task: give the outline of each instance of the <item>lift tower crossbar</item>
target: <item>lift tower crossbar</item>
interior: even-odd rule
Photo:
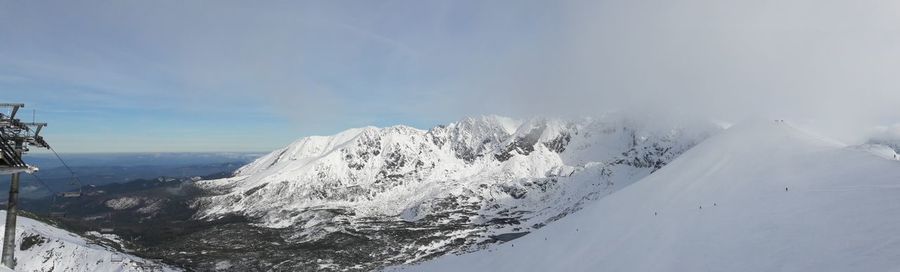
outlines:
[[[16,118],[16,112],[25,105],[20,103],[0,103],[0,111],[10,110],[8,115],[0,113],[0,174],[11,174],[11,179],[2,249],[2,255],[0,255],[0,262],[11,269],[15,269],[15,259],[14,255],[15,245],[15,234],[18,209],[18,196],[20,176],[22,172],[30,173],[37,171],[36,167],[26,164],[22,159],[22,155],[27,152],[29,146],[50,149],[49,145],[39,134],[43,128],[48,125],[44,123],[25,123]]]

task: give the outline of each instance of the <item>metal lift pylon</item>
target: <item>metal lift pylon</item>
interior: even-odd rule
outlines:
[[[0,112],[0,174],[11,174],[11,179],[6,219],[2,249],[2,255],[0,255],[0,263],[12,269],[15,269],[15,255],[14,257],[16,228],[18,209],[18,196],[20,176],[21,172],[33,173],[39,169],[27,164],[22,160],[22,155],[27,152],[29,147],[50,148],[46,141],[39,135],[42,129],[48,125],[44,123],[25,123],[16,118],[16,112],[25,105],[20,103],[0,103],[0,109],[9,109],[9,115]]]

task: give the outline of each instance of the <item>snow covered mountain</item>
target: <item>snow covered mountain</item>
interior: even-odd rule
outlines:
[[[119,243],[114,236],[97,233],[91,233],[91,239],[86,238],[32,219],[20,216],[17,221],[15,258],[17,263],[14,271],[159,271],[178,271],[177,269],[149,260],[144,259],[122,252],[114,247]],[[5,220],[6,212],[0,210],[0,221]],[[1,231],[4,226],[0,226]]]
[[[705,141],[653,174],[523,238],[471,254],[444,257],[413,267],[401,267],[394,270],[431,271],[900,271],[900,240],[896,237],[900,224],[900,200],[900,162],[884,148],[846,146],[786,122],[765,121],[739,124]]]
[[[572,121],[539,118],[522,121],[496,116],[472,118],[426,130],[402,126],[382,128],[369,127],[348,130],[333,136],[316,136],[303,138],[282,149],[275,151],[238,170],[233,178],[198,182],[198,186],[213,194],[197,200],[198,218],[211,220],[236,215],[250,218],[257,226],[289,230],[288,240],[297,243],[316,241],[337,232],[385,242],[381,252],[366,254],[380,257],[377,263],[363,268],[415,261],[451,252],[457,252],[488,243],[515,238],[574,212],[587,203],[610,193],[650,174],[721,128],[711,124],[657,127],[618,116],[610,116]],[[415,229],[429,230],[404,238],[388,237],[398,226],[406,230]]]

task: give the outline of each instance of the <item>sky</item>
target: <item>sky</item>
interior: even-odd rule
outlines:
[[[611,111],[632,111],[654,116],[682,116],[736,120],[753,117],[812,120],[835,131],[859,131],[865,127],[900,123],[900,76],[900,1],[861,1],[795,0],[720,1],[708,0],[582,1],[472,1],[460,0],[408,1],[22,1],[0,0],[0,101],[27,103],[24,112],[50,124],[44,135],[60,152],[160,152],[265,151],[275,149],[303,136],[332,134],[351,127],[405,124],[424,129],[472,115],[497,114],[523,118],[535,116],[571,117],[595,115]]]

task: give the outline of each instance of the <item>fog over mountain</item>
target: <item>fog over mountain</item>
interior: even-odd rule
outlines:
[[[21,180],[22,239],[21,269],[149,271],[142,264],[187,271],[698,271],[899,271],[900,249],[897,193],[900,171],[900,1],[764,0],[561,0],[479,1],[475,0],[295,1],[82,1],[48,2],[0,0],[0,102],[25,102],[28,106],[16,118],[49,122],[41,133],[55,149],[23,156],[41,171]],[[15,147],[25,141],[10,104],[0,105],[1,171],[19,167]]]
[[[900,69],[900,17],[895,16],[899,3],[869,0],[848,2],[802,0],[725,2],[705,0],[663,1],[525,1],[514,3],[470,1],[292,2],[253,4],[238,2],[65,3],[50,6],[3,2],[1,30],[4,42],[0,62],[9,70],[6,81],[47,78],[105,89],[78,100],[134,104],[134,100],[108,96],[108,92],[123,93],[128,97],[159,97],[168,102],[157,107],[186,107],[202,110],[238,109],[247,103],[267,106],[309,134],[331,134],[344,129],[372,124],[415,124],[422,129],[478,114],[499,114],[525,118],[535,116],[586,116],[617,110],[710,117],[733,121],[755,116],[816,120],[834,126],[870,127],[875,124],[889,125],[899,118],[892,106],[899,100],[898,79],[892,72]],[[190,92],[156,92],[168,88],[188,88]],[[66,43],[67,47],[46,47],[53,43]]]
[[[710,117],[737,122],[751,117],[788,118],[806,122],[850,140],[860,140],[853,132],[863,131],[873,125],[897,120],[896,104],[900,99],[898,80],[890,71],[898,69],[899,61],[897,4],[880,1],[845,2],[797,1],[721,1],[567,1],[560,13],[559,30],[547,39],[542,39],[541,53],[527,51],[497,60],[497,65],[467,74],[465,90],[477,89],[488,97],[477,110],[501,110],[524,114],[533,113],[583,115],[611,109],[640,112],[650,112],[652,116],[677,114],[690,117]],[[461,96],[457,103],[466,105],[469,96]]]

